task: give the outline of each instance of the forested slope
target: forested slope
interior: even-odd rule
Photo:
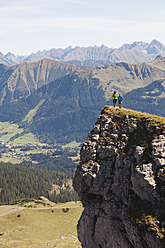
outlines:
[[[46,170],[41,170],[34,168],[22,165],[14,165],[10,164],[0,163],[0,204],[11,204],[16,201],[22,198],[33,198],[37,199],[41,196],[43,196],[54,202],[65,202],[77,199],[77,194],[69,187],[64,187],[66,184],[68,179],[72,179],[73,174],[68,172],[66,173],[61,173],[53,171],[49,172]],[[60,194],[57,194],[56,191],[52,191],[53,189],[53,185],[56,185],[60,187]]]
[[[123,106],[127,108],[131,108],[131,109],[140,111],[165,117],[165,80],[161,79],[163,80],[158,80],[143,88],[136,89],[130,92],[125,95],[125,99],[123,102]]]
[[[29,129],[45,142],[50,142],[67,143],[73,140],[81,141],[85,138],[87,133],[94,123],[101,108],[105,105],[106,101],[102,87],[99,87],[99,79],[83,79],[76,75],[69,76],[68,75],[40,88],[30,95],[29,97],[21,99],[16,102],[4,105],[0,107],[0,121],[13,121],[19,123],[23,127]],[[35,108],[42,100],[42,103],[31,120],[25,118],[31,110]]]

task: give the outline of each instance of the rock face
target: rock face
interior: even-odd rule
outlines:
[[[165,147],[165,119],[129,110],[110,107],[105,107],[102,111],[94,127],[83,144],[80,153],[81,157],[80,162],[75,175],[73,184],[76,191],[77,191],[84,206],[84,211],[78,223],[78,236],[83,248],[153,248],[158,248],[165,247]]]

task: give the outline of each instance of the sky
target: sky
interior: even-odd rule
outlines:
[[[130,0],[4,0],[0,0],[0,51],[4,54],[10,52],[16,55],[27,55],[35,53],[39,50],[48,50],[54,48],[65,48],[69,46],[75,47],[76,46],[86,47],[95,45],[100,46],[103,44],[111,48],[117,48],[126,43],[132,44],[135,41],[143,41],[149,43],[154,39],[156,39],[165,45],[165,0],[140,0],[136,1]]]

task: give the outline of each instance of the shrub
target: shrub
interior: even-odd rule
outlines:
[[[64,208],[61,210],[65,213],[67,213],[69,210],[69,208]]]

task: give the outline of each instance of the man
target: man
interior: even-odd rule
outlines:
[[[116,103],[118,99],[118,94],[116,90],[115,90],[113,94],[112,95],[113,103],[113,107],[117,106],[116,105]]]
[[[119,94],[118,100],[119,108],[123,107],[122,106],[122,100],[125,98],[121,95],[123,94]]]

